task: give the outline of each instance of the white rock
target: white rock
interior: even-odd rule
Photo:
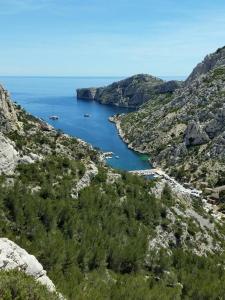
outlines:
[[[40,161],[42,158],[42,156],[40,156],[34,153],[30,153],[29,155],[25,155],[23,156],[19,159],[19,163],[30,164],[37,162],[35,161]]]
[[[86,170],[84,175],[83,176],[78,182],[74,188],[73,187],[71,196],[75,199],[78,197],[78,193],[83,189],[89,186],[91,182],[91,181],[98,173],[98,169],[94,163],[92,162],[86,166]]]
[[[14,143],[7,138],[1,133],[0,134],[0,174],[4,172],[6,174],[12,173],[14,170],[17,164],[18,160],[18,153],[15,149],[14,147]]]
[[[38,281],[42,284],[46,286],[50,292],[55,291],[55,286],[51,280],[47,277],[46,272],[36,258],[32,255],[28,254],[25,250],[21,248],[13,242],[5,238],[0,238],[0,270],[9,270],[16,269],[24,272],[28,275],[32,276]]]

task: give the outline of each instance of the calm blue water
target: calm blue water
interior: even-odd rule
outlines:
[[[126,144],[122,141],[118,135],[114,124],[108,121],[108,117],[117,113],[127,112],[130,110],[112,106],[102,105],[93,101],[77,100],[76,95],[76,88],[104,86],[122,78],[97,78],[59,77],[0,77],[0,81],[10,92],[13,100],[17,102],[29,112],[34,115],[42,118],[55,127],[73,136],[78,137],[99,148],[104,151],[112,151],[116,155],[107,162],[113,167],[125,170],[146,169],[150,167],[149,162],[141,160],[140,155],[128,149]],[[50,115],[55,115],[59,116],[59,121],[54,121],[49,120]],[[84,114],[91,114],[91,118],[85,118]],[[119,160],[114,157],[119,155]]]

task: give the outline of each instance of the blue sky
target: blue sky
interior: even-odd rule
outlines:
[[[218,48],[225,45],[225,0],[219,0],[70,0],[0,0],[0,75],[20,75],[103,76],[126,76],[138,73],[147,73],[160,76],[188,75],[196,64],[207,54],[214,51]]]

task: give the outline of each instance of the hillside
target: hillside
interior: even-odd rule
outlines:
[[[77,90],[77,98],[87,100],[94,100],[99,102],[102,104],[109,104],[118,106],[123,107],[138,107],[147,101],[153,99],[156,95],[168,93],[172,92],[183,83],[176,81],[171,81],[165,82],[158,78],[148,75],[143,74],[139,74],[128,78],[112,84],[106,87],[96,88],[86,88]]]
[[[209,187],[223,185],[225,181],[225,167],[224,163],[225,155],[225,48],[221,48],[215,53],[207,56],[203,62],[196,67],[185,83],[184,87],[178,89],[172,94],[159,95],[145,104],[136,112],[125,115],[117,116],[115,120],[120,128],[124,138],[130,147],[142,152],[150,154],[152,162],[162,167],[182,181],[189,182],[197,186],[201,186],[201,183]]]
[[[0,235],[13,241],[37,258],[43,266],[58,290],[68,299],[83,299],[87,300],[100,299],[131,299],[135,300],[162,299],[224,299],[225,291],[225,270],[224,266],[225,232],[224,221],[215,219],[214,215],[206,210],[201,199],[179,193],[162,180],[154,181],[111,169],[104,164],[101,154],[82,141],[68,136],[28,114],[19,107],[11,102],[9,95],[2,92],[0,99],[2,124],[0,128],[1,133],[0,148],[5,150],[0,151],[0,212],[1,218]],[[12,279],[15,274],[6,274]],[[0,271],[0,277],[5,275]]]

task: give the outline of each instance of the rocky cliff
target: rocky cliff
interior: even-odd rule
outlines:
[[[95,100],[103,104],[109,104],[124,107],[137,107],[148,101],[152,99],[159,94],[172,93],[176,89],[181,86],[181,82],[175,81],[164,82],[164,81],[158,78],[149,75],[139,74],[112,84],[106,87],[98,88],[93,88],[77,89],[77,98],[81,99],[90,100]]]
[[[202,63],[197,66],[187,80],[184,87],[179,88],[172,94],[161,94],[152,101],[148,102],[140,108],[138,112],[118,117],[124,138],[133,148],[142,152],[149,153],[153,161],[174,173],[180,174],[181,170],[183,171],[182,179],[197,184],[202,181],[206,181],[210,185],[214,185],[219,184],[221,175],[225,170],[224,164],[225,154],[225,48],[221,48],[215,53],[208,56]]]
[[[225,47],[221,47],[223,48],[219,48],[216,52],[206,56],[204,60],[196,66],[185,82],[186,85],[188,85],[193,81],[203,75],[207,73],[211,70],[225,65]]]
[[[15,144],[10,140],[7,138],[0,132],[0,175],[3,173],[8,174],[12,173],[14,170],[17,164],[19,157],[18,153],[15,148]]]
[[[10,99],[9,93],[0,85],[0,131],[5,132],[7,132],[11,130],[15,130],[19,129],[19,123],[18,121],[16,112],[15,107],[12,103]]]
[[[51,280],[47,277],[46,272],[43,268],[41,264],[39,263],[35,257],[29,254],[23,249],[8,239],[4,238],[0,238],[0,271],[5,270],[11,270],[15,269],[24,272],[28,275],[33,277],[42,284],[46,286],[48,290],[52,292],[55,291],[55,286]]]

